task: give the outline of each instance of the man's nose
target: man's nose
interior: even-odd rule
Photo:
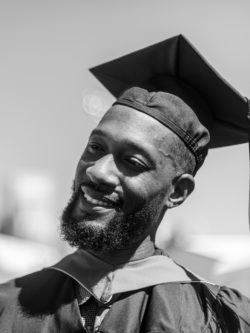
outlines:
[[[94,164],[90,166],[86,169],[86,173],[90,180],[94,183],[98,185],[105,185],[109,187],[115,187],[118,185],[119,181],[119,172],[115,163],[113,156],[110,154],[104,156],[98,160],[94,162]]]

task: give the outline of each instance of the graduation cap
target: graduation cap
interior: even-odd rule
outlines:
[[[183,35],[179,35],[161,42],[90,69],[91,73],[117,98],[125,89],[135,86],[145,88],[151,91],[165,91],[178,94],[170,81],[188,86],[193,96],[196,93],[205,101],[210,111],[214,121],[212,127],[209,129],[211,137],[210,146],[211,148],[243,143],[248,141],[248,126],[247,122],[248,106],[248,101],[217,73],[194,47]],[[190,104],[188,100],[195,100],[192,95],[191,98],[187,97],[187,104]],[[183,96],[179,96],[184,100]]]
[[[92,74],[117,98],[127,89],[131,87],[138,87],[147,89],[150,92],[166,92],[178,97],[195,112],[200,122],[209,130],[210,136],[210,141],[202,145],[208,148],[213,148],[243,143],[248,141],[248,134],[249,132],[247,119],[250,107],[249,101],[238,92],[224,79],[213,68],[186,38],[182,35],[178,35],[161,42],[142,49],[90,69]],[[131,91],[118,99],[123,104],[124,100],[129,100],[138,99],[135,92]],[[146,99],[144,95],[141,102],[145,104]],[[202,163],[202,161],[198,162],[198,168]],[[201,158],[205,158],[206,152]],[[142,91],[138,95],[143,95]],[[136,108],[140,111],[146,111]],[[188,109],[183,107],[184,110]]]

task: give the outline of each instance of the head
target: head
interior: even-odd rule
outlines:
[[[195,167],[195,159],[193,155],[175,133],[155,119],[130,107],[118,104],[113,106],[104,116],[98,125],[90,135],[88,143],[78,164],[75,177],[72,197],[62,216],[62,232],[65,238],[70,244],[79,248],[90,249],[95,251],[112,250],[135,246],[149,235],[153,237],[160,221],[166,210],[178,206],[183,203],[194,188],[194,179],[192,174]]]

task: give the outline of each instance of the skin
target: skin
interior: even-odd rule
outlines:
[[[139,235],[131,236],[129,247],[137,248],[149,235],[153,240],[157,228],[167,209],[175,207],[183,203],[194,188],[194,180],[191,174],[177,175],[175,161],[169,149],[174,135],[170,130],[153,118],[126,106],[116,105],[107,112],[91,134],[87,145],[77,167],[74,184],[75,201],[71,211],[72,218],[76,221],[80,221],[85,218],[85,224],[90,226],[96,230],[107,228],[113,216],[118,213],[127,216],[132,215],[148,206],[155,206],[157,209],[151,213],[150,218],[140,231]]]

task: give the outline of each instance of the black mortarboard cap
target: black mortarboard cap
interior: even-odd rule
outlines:
[[[183,35],[179,35],[161,42],[92,68],[90,70],[103,85],[117,98],[125,89],[136,86],[147,89],[149,91],[164,91],[178,96],[194,110],[200,120],[209,130],[211,138],[209,148],[225,146],[243,143],[248,141],[248,125],[247,121],[248,107],[248,100],[242,96],[213,69],[210,65]]]

